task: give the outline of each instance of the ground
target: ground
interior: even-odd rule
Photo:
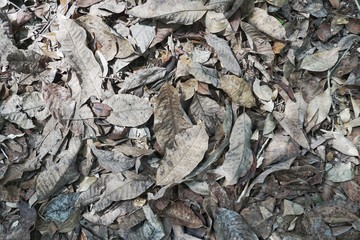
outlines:
[[[253,1],[249,0],[146,0],[9,1],[0,0],[1,37],[0,42],[0,239],[82,239],[273,239],[360,239],[360,185],[359,162],[360,140],[360,69],[359,65],[360,39],[360,6],[358,1],[284,0]]]

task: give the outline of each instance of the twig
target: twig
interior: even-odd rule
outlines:
[[[360,5],[358,1],[359,0],[355,0],[355,3],[360,13]]]

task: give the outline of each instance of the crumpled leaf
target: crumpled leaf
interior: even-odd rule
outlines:
[[[103,103],[109,105],[112,109],[111,115],[107,117],[107,121],[113,124],[121,126],[130,126],[134,127],[146,123],[153,113],[152,107],[149,101],[145,99],[132,95],[128,94],[116,94],[105,100]]]
[[[221,86],[220,84],[221,89],[225,91],[225,93],[229,95],[233,102],[245,107],[250,108],[254,106],[255,106],[255,99],[252,93],[251,88],[245,80],[236,76],[232,75],[225,75],[221,77]]]
[[[241,72],[240,66],[237,60],[234,55],[234,54],[227,41],[221,38],[220,38],[213,34],[208,34],[204,36],[208,44],[212,47],[213,47],[216,53],[224,68],[225,68],[235,75],[240,76]]]
[[[156,182],[157,185],[165,185],[180,181],[190,173],[198,164],[203,158],[206,151],[208,147],[208,140],[209,138],[206,132],[205,127],[202,123],[201,125],[196,125],[192,127],[187,129],[185,132],[179,133],[175,136],[175,141],[174,148],[167,148],[165,154],[157,171]]]
[[[226,180],[225,185],[232,185],[236,184],[239,178],[245,176],[250,169],[254,159],[251,147],[252,124],[251,120],[247,114],[244,113],[239,116],[234,125],[232,132],[230,136],[230,144],[228,152],[227,151],[225,155],[225,159],[222,165],[213,171],[221,176],[225,176]]]
[[[300,68],[310,71],[318,72],[322,72],[328,70],[335,65],[339,57],[338,48],[334,48],[332,49],[315,53],[311,55],[305,56],[301,63]]]
[[[95,96],[101,99],[102,95],[102,90],[101,92],[102,84],[102,72],[101,68],[99,64],[96,60],[92,52],[86,45],[86,32],[83,28],[76,24],[74,20],[69,19],[65,19],[59,18],[59,30],[56,34],[56,39],[60,42],[61,46],[60,50],[65,56],[66,60],[76,72],[79,77],[81,81],[81,103],[85,102],[90,96]]]
[[[286,32],[285,29],[278,20],[274,17],[268,14],[267,11],[260,8],[255,7],[252,13],[248,18],[248,22],[262,32],[276,39],[281,40],[285,40],[286,36]]]
[[[175,23],[187,25],[193,24],[194,22],[198,20],[206,13],[207,7],[204,6],[203,1],[199,0],[184,0],[175,4],[172,0],[150,0],[143,4],[142,4],[133,8],[128,11],[128,14],[136,17],[143,18],[153,18],[160,19],[167,23]]]
[[[253,240],[257,240],[258,238],[254,232],[250,228],[243,218],[236,212],[228,209],[222,208],[217,208],[214,223],[214,227],[216,238],[218,240],[240,239]]]
[[[154,129],[155,135],[157,142],[162,150],[165,150],[165,148],[173,148],[174,143],[176,134],[179,133],[192,126],[189,121],[187,121],[185,117],[185,113],[181,105],[180,101],[180,97],[176,89],[166,82],[160,90],[159,95],[155,98],[154,103]]]

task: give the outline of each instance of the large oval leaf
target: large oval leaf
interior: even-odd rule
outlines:
[[[107,121],[113,124],[121,126],[128,126],[133,127],[138,126],[145,123],[149,119],[153,113],[152,107],[150,103],[147,99],[140,98],[136,96],[128,94],[117,94],[103,101],[103,103],[109,105],[112,109],[111,115],[107,117]]]

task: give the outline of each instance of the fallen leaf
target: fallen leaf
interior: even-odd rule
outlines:
[[[286,36],[285,37],[286,34],[285,29],[278,20],[274,17],[270,15],[264,10],[260,8],[255,7],[252,13],[249,17],[248,19],[249,23],[255,27],[259,30],[272,37],[279,40],[285,40]]]
[[[106,118],[110,123],[121,126],[131,126],[133,127],[138,126],[147,122],[153,113],[152,107],[149,101],[145,99],[137,97],[133,95],[127,94],[116,94],[111,97],[107,99],[105,99],[103,103],[106,104],[112,108],[112,111],[108,117]]]
[[[209,45],[214,48],[215,51],[224,68],[225,68],[235,75],[240,76],[241,72],[241,69],[237,59],[236,59],[232,50],[228,44],[228,42],[221,38],[220,38],[213,34],[208,34],[204,36],[206,40]]]
[[[220,87],[224,90],[225,93],[229,95],[233,102],[245,107],[248,108],[255,106],[255,99],[252,93],[251,88],[247,82],[243,79],[233,75],[225,75],[221,77]]]
[[[165,185],[173,183],[181,180],[189,174],[198,164],[203,158],[206,151],[208,147],[208,140],[209,138],[205,130],[205,126],[203,124],[199,125],[196,125],[192,127],[181,133],[176,134],[175,137],[174,148],[167,148],[165,154],[157,171],[156,182],[157,185]]]
[[[300,68],[310,71],[318,72],[322,72],[328,70],[335,65],[339,57],[338,48],[334,48],[332,49],[323,51],[315,53],[315,54],[305,56],[301,63]]]
[[[250,168],[254,160],[253,154],[251,148],[251,137],[252,133],[251,128],[252,128],[252,124],[251,120],[246,113],[242,113],[238,118],[234,124],[232,132],[230,136],[230,146],[228,151],[225,155],[225,159],[222,165],[215,170],[215,174],[216,173],[226,178],[226,185],[233,185],[237,183],[238,179],[246,175]]]

